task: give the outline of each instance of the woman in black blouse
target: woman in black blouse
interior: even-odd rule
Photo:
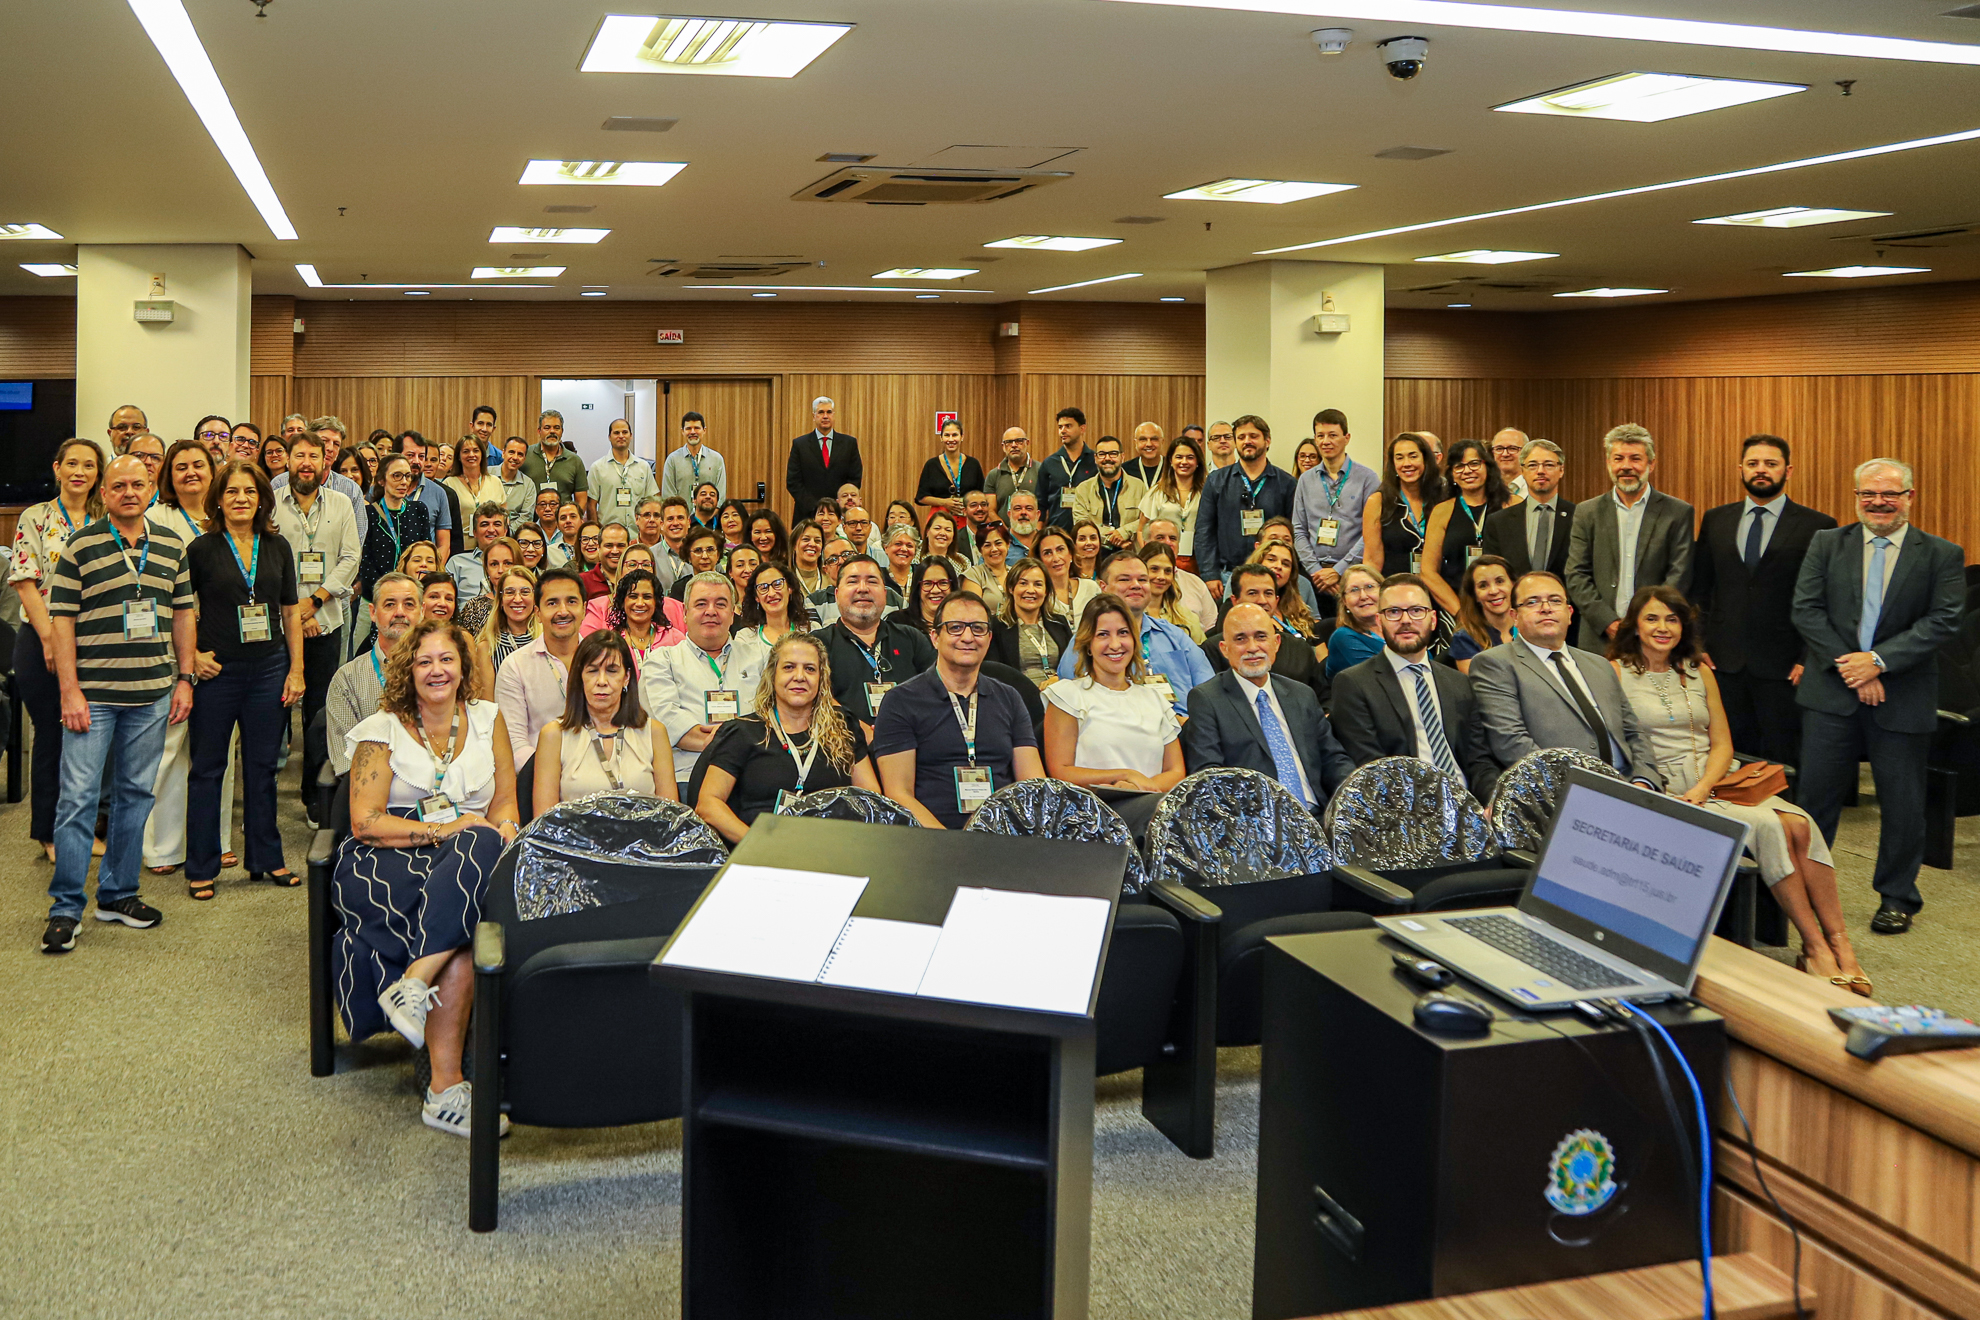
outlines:
[[[978,460],[961,452],[963,431],[959,421],[950,419],[943,422],[940,433],[941,451],[925,463],[918,481],[915,504],[926,509],[945,509],[961,517],[965,511],[965,495],[984,489],[985,475]]]
[[[205,677],[195,687],[190,729],[187,883],[192,899],[212,899],[220,864],[221,785],[236,727],[240,732],[244,778],[244,856],[250,879],[294,887],[300,878],[284,864],[276,813],[276,765],[287,708],[303,696],[304,682],[296,568],[291,548],[272,525],[273,494],[267,478],[255,464],[234,460],[217,476],[211,504],[215,529],[194,539],[187,550],[188,578],[199,604],[198,647]]]
[[[381,465],[378,477],[382,489],[380,499],[373,505],[361,557],[359,576],[360,594],[370,600],[373,584],[386,573],[394,571],[404,548],[429,539],[432,534],[427,507],[411,497],[416,480],[409,460],[402,455],[389,455]]]

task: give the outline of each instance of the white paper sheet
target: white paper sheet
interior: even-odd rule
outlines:
[[[869,881],[866,877],[731,864],[682,930],[662,960],[663,964],[770,978],[806,981],[815,980]]]
[[[818,980],[822,984],[914,995],[922,979],[942,930],[940,926],[891,920],[853,917],[848,921]]]
[[[1110,904],[1101,898],[1038,894],[986,888],[959,887],[918,992],[923,996],[1061,1013],[1085,1013],[1107,927]]]

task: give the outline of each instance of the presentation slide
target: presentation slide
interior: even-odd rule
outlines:
[[[1560,819],[1535,879],[1533,895],[1674,960],[1688,962],[1711,914],[1721,880],[1737,844],[1724,836],[1575,784],[1564,796]]]

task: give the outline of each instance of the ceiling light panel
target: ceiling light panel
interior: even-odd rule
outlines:
[[[1669,289],[1651,288],[1601,287],[1577,291],[1556,293],[1552,296],[1562,298],[1615,298],[1645,296],[1668,293]]]
[[[980,273],[976,268],[932,268],[898,267],[875,273],[871,278],[878,279],[887,279],[891,278],[945,280],[957,279]]]
[[[1036,250],[1078,252],[1121,243],[1121,239],[1038,235],[1025,235],[983,244],[987,248],[1014,248]]]
[[[789,78],[797,74],[851,29],[851,25],[705,17],[609,15],[603,21],[579,68],[587,73],[662,73]]]
[[[1812,270],[1784,272],[1785,277],[1866,278],[1922,273],[1929,273],[1930,268],[1901,266],[1863,265],[1851,265]]]
[[[1350,184],[1227,178],[1163,195],[1168,200],[1203,200],[1282,204],[1353,189],[1359,186]]]
[[[488,241],[492,243],[557,243],[594,244],[600,242],[612,230],[595,228],[541,228],[506,226],[497,226],[492,231]]]
[[[75,264],[53,263],[20,263],[20,268],[38,276],[51,278],[72,277],[78,275],[78,268]]]
[[[1787,229],[1888,216],[1891,212],[1786,206],[1776,208],[1695,220],[1699,224],[1776,229]]]
[[[563,266],[535,266],[501,267],[483,266],[474,268],[471,273],[471,279],[532,278],[547,278],[562,275],[567,268]]]
[[[1417,263],[1434,263],[1496,265],[1555,258],[1561,254],[1544,252],[1474,249],[1416,258]]]
[[[1648,72],[1627,72],[1495,106],[1495,111],[1651,123],[1807,91],[1804,85]]]
[[[1103,284],[1142,277],[1142,272],[1120,274],[1089,280],[1030,290],[1029,294],[1041,294]]]
[[[639,162],[530,160],[518,182],[522,185],[642,186],[657,187],[665,184],[686,167],[686,162]]]
[[[685,284],[679,287],[688,290],[768,290],[774,292],[814,292],[877,293],[921,293],[925,290],[912,287],[888,286],[828,286],[782,285],[772,286],[711,282]],[[995,290],[979,289],[955,289],[951,294],[993,294]]]
[[[46,226],[36,223],[9,223],[0,225],[0,240],[8,239],[41,240],[60,240],[64,236]]]

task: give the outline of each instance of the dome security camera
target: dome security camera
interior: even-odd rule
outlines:
[[[1427,59],[1429,40],[1416,36],[1405,36],[1387,39],[1379,43],[1377,47],[1391,77],[1405,81],[1415,78],[1421,71]]]

